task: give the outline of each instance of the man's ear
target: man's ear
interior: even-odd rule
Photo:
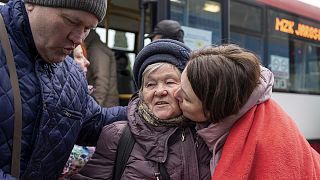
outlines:
[[[33,10],[35,6],[33,4],[27,3],[25,5],[26,10],[28,14],[32,11],[33,11]]]

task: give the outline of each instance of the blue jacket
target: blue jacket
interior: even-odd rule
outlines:
[[[106,108],[101,108],[88,93],[87,84],[84,74],[71,58],[67,57],[63,62],[55,64],[48,64],[39,56],[34,43],[26,11],[22,0],[10,0],[6,6],[0,6],[0,12],[4,18],[15,60],[19,82],[22,104],[23,117],[22,128],[21,173],[22,179],[57,179],[63,168],[75,143],[82,145],[95,145],[103,126],[118,120],[122,120],[126,119],[126,108],[122,107]],[[10,179],[11,159],[14,119],[13,95],[9,77],[9,73],[3,48],[0,43],[0,179]]]

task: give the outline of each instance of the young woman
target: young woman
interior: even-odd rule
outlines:
[[[298,129],[294,122],[281,108],[276,102],[271,99],[272,87],[274,81],[272,72],[260,65],[260,61],[256,55],[235,45],[228,44],[214,47],[209,47],[193,52],[189,62],[181,77],[181,88],[174,94],[180,103],[180,107],[186,117],[199,123],[198,133],[205,141],[213,155],[210,165],[213,180],[219,179],[320,179],[320,155],[311,147]],[[203,125],[210,122],[209,126]]]

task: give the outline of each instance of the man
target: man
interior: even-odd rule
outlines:
[[[159,39],[173,39],[179,41],[183,43],[184,33],[184,32],[181,28],[181,24],[180,26],[179,22],[172,20],[162,20],[156,25],[153,32],[149,34],[148,38],[151,38],[152,41]]]
[[[117,88],[117,82],[116,61],[113,52],[101,41],[99,36],[93,29],[85,40],[86,45],[88,54],[88,58],[91,64],[88,68],[87,79],[89,84],[93,85],[95,89],[91,95],[92,95],[101,106],[106,107],[110,107],[114,106],[119,105],[119,94]]]
[[[68,56],[85,38],[91,29],[97,26],[98,22],[102,20],[106,11],[105,0],[70,0],[66,1],[60,0],[11,0],[4,6],[0,6],[0,12],[4,19],[8,33],[19,80],[22,108],[22,130],[20,164],[20,179],[57,179],[63,168],[75,143],[82,145],[94,145],[97,140],[103,126],[114,121],[126,119],[126,109],[121,107],[109,108],[101,108],[88,93],[87,84],[83,73],[72,59]],[[12,179],[11,173],[11,163],[14,120],[15,119],[12,87],[10,83],[6,56],[5,56],[2,41],[0,47],[0,132],[0,179]]]

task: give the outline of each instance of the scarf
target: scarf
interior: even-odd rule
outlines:
[[[219,162],[216,167],[213,175],[212,180],[246,179],[263,180],[275,180],[279,179],[302,180],[320,180],[320,154],[315,151],[304,137],[295,123],[285,111],[274,101],[271,99],[253,107],[233,125],[225,142]]]
[[[161,119],[155,116],[154,114],[149,108],[146,104],[145,102],[141,101],[138,106],[138,111],[139,115],[141,115],[145,121],[152,125],[157,126],[178,127],[176,126],[185,126],[191,123],[190,122],[190,121],[182,115],[180,115],[176,117],[168,119]]]

